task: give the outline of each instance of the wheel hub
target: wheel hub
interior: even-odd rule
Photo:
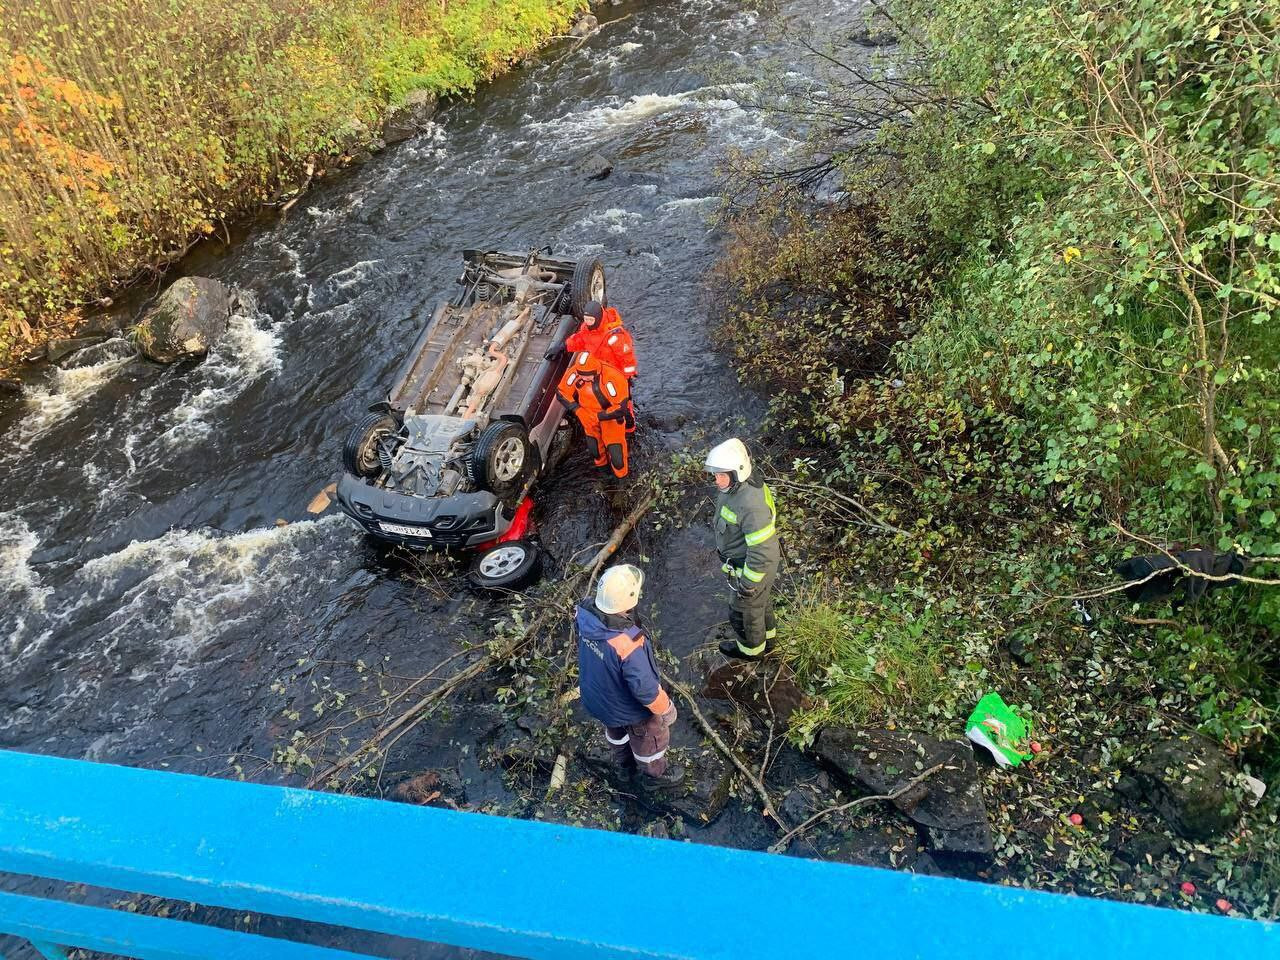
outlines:
[[[509,437],[501,442],[495,450],[493,462],[493,475],[497,481],[505,483],[516,479],[520,475],[524,461],[524,445],[519,437]]]
[[[520,546],[505,546],[493,550],[483,557],[478,566],[480,573],[487,578],[496,579],[504,576],[512,572],[522,564],[526,556],[526,549]]]

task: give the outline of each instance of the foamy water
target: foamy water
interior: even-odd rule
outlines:
[[[81,352],[74,366],[48,368],[49,380],[43,385],[30,387],[25,394],[26,414],[18,425],[14,438],[14,446],[20,451],[26,450],[33,441],[53,428],[137,357],[132,345],[123,339],[114,339]]]
[[[172,530],[153,540],[135,541],[117,552],[88,561],[77,574],[82,586],[95,594],[95,599],[114,598],[114,609],[106,617],[108,636],[141,628],[144,634],[156,636],[180,661],[198,652],[203,645],[236,624],[259,617],[262,603],[290,591],[304,566],[308,577],[322,580],[338,559],[314,553],[319,543],[330,536],[330,528],[341,529],[346,520],[337,514],[318,520],[254,529],[233,535],[206,530]]]
[[[39,538],[22,518],[12,513],[1,513],[0,518],[0,626],[4,639],[0,641],[0,662],[8,662],[32,649],[39,643],[38,628],[45,618],[45,612],[52,589],[44,584],[40,575],[31,565],[31,559],[40,544]]]
[[[165,439],[171,443],[185,443],[197,440],[208,433],[216,425],[210,416],[242,393],[244,389],[264,375],[276,372],[281,368],[280,336],[273,328],[264,326],[257,316],[234,315],[230,320],[226,333],[213,347],[207,357],[191,376],[196,390],[174,409],[170,417],[171,425],[165,432]]]

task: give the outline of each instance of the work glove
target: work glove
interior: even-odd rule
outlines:
[[[543,358],[546,360],[551,360],[559,356],[565,352],[565,345],[562,343],[554,343],[546,351]]]
[[[669,728],[674,725],[678,717],[676,706],[672,703],[668,710],[661,715],[661,720],[664,726]]]

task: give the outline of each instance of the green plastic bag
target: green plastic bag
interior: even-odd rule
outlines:
[[[1032,729],[1031,721],[1023,718],[995,692],[986,695],[979,701],[966,724],[966,736],[975,743],[988,749],[1001,767],[1018,766],[1032,757],[1031,752],[1023,752]]]

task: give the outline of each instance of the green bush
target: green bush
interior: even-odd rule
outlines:
[[[586,0],[208,0],[182,5],[168,0],[37,0],[0,6],[0,159],[0,368],[16,348],[39,338],[39,330],[143,271],[170,263],[195,238],[224,231],[226,223],[277,195],[351,141],[351,131],[375,125],[387,107],[418,87],[442,94],[467,91],[564,29]]]

